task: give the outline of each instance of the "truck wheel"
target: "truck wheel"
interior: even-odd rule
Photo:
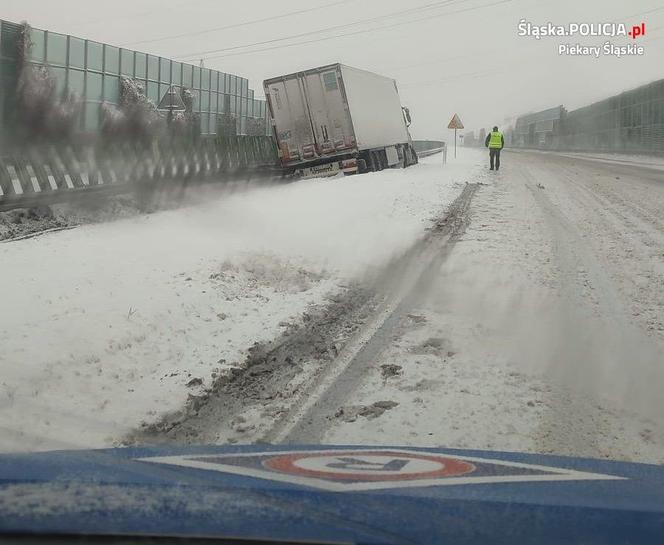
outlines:
[[[418,164],[419,160],[417,153],[414,149],[414,148],[411,147],[411,151],[413,158],[413,163],[411,164]]]
[[[410,148],[408,145],[404,145],[403,149],[404,163],[404,168],[410,167],[411,163],[411,157]]]
[[[385,169],[386,167],[386,158],[384,153],[382,150],[377,152],[377,158],[379,166],[379,170],[381,171]]]
[[[370,162],[370,171],[373,172],[377,172],[378,170],[378,165],[377,158],[375,152],[371,151],[373,152],[369,152]]]
[[[409,145],[406,148],[407,165],[405,166],[411,166],[417,164],[418,160],[417,155],[413,148]]]
[[[405,169],[408,165],[408,159],[407,154],[408,150],[406,147],[402,147],[401,149],[400,147],[400,154],[401,156],[399,164],[399,168]]]

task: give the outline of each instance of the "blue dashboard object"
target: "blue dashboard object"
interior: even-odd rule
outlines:
[[[404,447],[253,445],[83,450],[0,455],[0,530],[3,534],[201,537],[312,543],[423,544],[485,545],[489,544],[664,544],[664,466],[515,453]]]

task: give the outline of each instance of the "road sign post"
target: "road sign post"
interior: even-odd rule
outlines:
[[[457,129],[463,129],[464,126],[459,117],[455,112],[453,117],[450,121],[448,125],[448,129],[454,129],[454,157],[456,158],[457,154],[456,149],[457,151]]]

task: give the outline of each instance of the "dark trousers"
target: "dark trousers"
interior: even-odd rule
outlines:
[[[501,150],[496,148],[490,148],[490,167],[492,171],[494,168],[494,162],[495,164],[495,169],[498,170],[500,166],[500,154]]]

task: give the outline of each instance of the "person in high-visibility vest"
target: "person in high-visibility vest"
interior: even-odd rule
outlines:
[[[490,170],[494,170],[494,162],[495,164],[495,170],[499,170],[500,166],[500,152],[504,146],[504,135],[499,131],[497,126],[494,126],[491,132],[487,136],[485,140],[485,147],[489,147],[490,157]]]

